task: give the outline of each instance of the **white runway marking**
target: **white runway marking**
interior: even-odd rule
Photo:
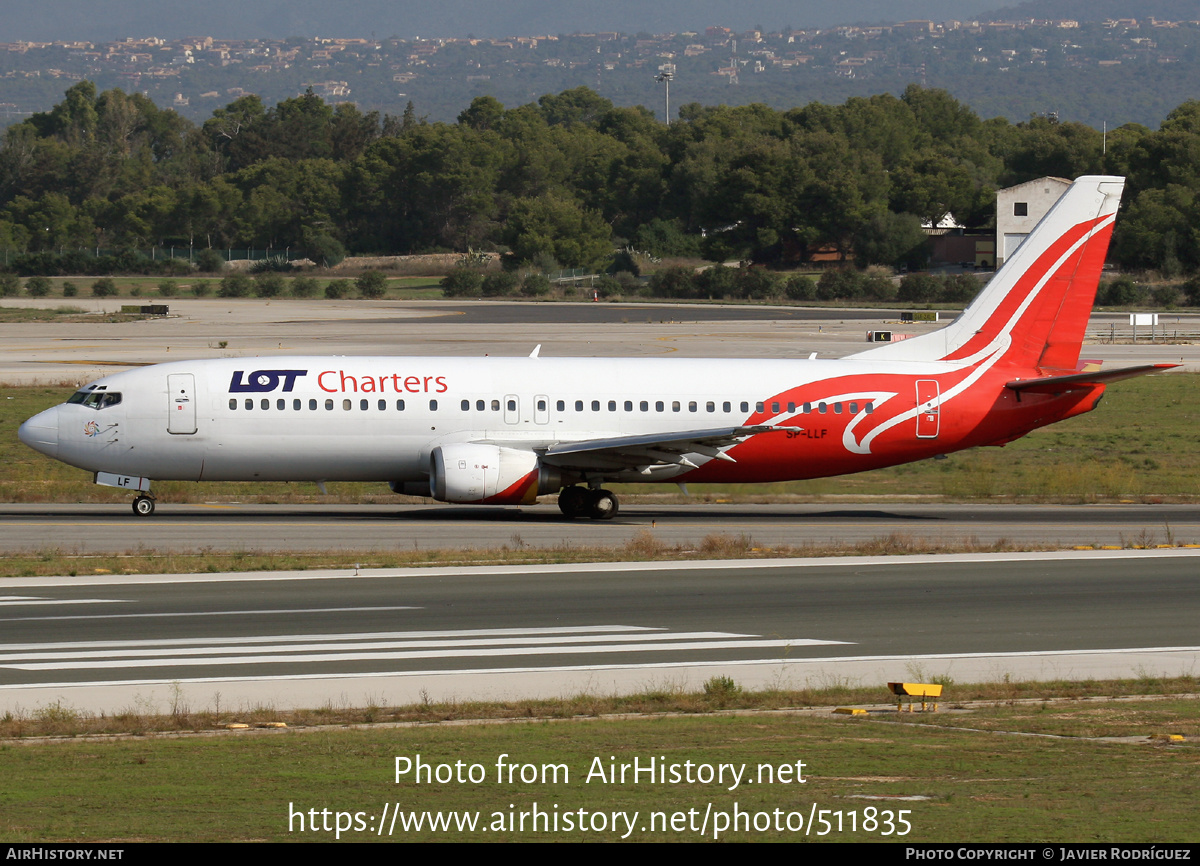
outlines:
[[[0,645],[0,667],[19,670],[87,670],[117,668],[131,669],[193,665],[212,667],[289,663],[317,663],[552,655],[579,652],[597,654],[796,647],[841,644],[846,642],[810,639],[766,640],[754,635],[704,631],[671,633],[665,630],[602,626],[573,629],[506,629],[495,632],[400,632],[387,635],[303,635],[245,640],[231,638],[163,641],[110,641],[97,643]]]
[[[122,599],[59,599],[44,597],[0,596],[0,607],[11,606],[28,606],[96,604],[117,603],[130,603],[132,600]]]

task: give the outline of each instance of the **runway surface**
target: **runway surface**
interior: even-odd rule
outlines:
[[[566,520],[550,498],[550,504],[520,507],[429,505],[160,505],[151,518],[136,518],[127,504],[0,504],[0,552],[55,550],[61,553],[189,552],[202,551],[346,551],[587,547],[619,547],[646,535],[662,544],[699,547],[708,536],[746,537],[748,545],[785,546],[858,544],[890,537],[957,545],[1005,543],[1012,547],[1097,545],[1138,546],[1200,543],[1200,505],[969,505],[890,503],[829,505],[627,504],[612,521]]]
[[[82,383],[137,365],[189,359],[307,354],[330,355],[524,356],[541,343],[541,357],[655,357],[779,358],[838,357],[864,349],[867,330],[887,330],[913,336],[943,327],[954,315],[946,312],[941,323],[900,323],[900,307],[870,310],[740,305],[480,302],[476,301],[352,301],[183,298],[169,300],[171,316],[123,323],[0,323],[0,383]],[[1084,356],[1116,365],[1179,361],[1192,370],[1200,369],[1200,345],[1151,345],[1143,328],[1139,345],[1107,342],[1112,335],[1127,341],[1131,334],[1125,314],[1101,313],[1092,317]],[[1159,334],[1196,334],[1200,329],[1200,316],[1183,312],[1160,318]],[[83,298],[76,305],[89,311],[116,310],[120,302]],[[46,306],[35,299],[5,299],[5,306]]]
[[[1200,552],[1116,552],[598,565],[378,571],[193,576],[188,578],[120,577],[28,578],[6,581],[0,599],[0,712],[32,709],[58,701],[87,710],[163,709],[177,699],[193,708],[388,704],[430,700],[606,694],[676,686],[696,688],[712,675],[729,675],[745,686],[807,687],[846,682],[883,688],[887,680],[1075,678],[1193,673],[1200,658],[1200,630],[1195,615],[1200,596]]]

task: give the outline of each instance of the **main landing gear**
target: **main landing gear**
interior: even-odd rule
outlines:
[[[568,518],[586,517],[599,520],[610,519],[616,515],[619,509],[617,496],[610,491],[602,489],[589,489],[577,486],[571,486],[563,489],[559,494],[558,503],[561,511]]]
[[[150,516],[154,513],[155,507],[155,502],[153,498],[147,495],[140,495],[132,501],[132,509],[135,515],[142,517]]]

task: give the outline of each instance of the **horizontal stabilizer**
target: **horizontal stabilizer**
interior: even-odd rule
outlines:
[[[1092,386],[1109,383],[1139,376],[1161,372],[1178,367],[1179,364],[1160,363],[1123,368],[1106,371],[1095,371],[1073,374],[1016,380],[1005,383],[1008,389],[1019,392],[1058,394],[1074,390],[1084,390]]]

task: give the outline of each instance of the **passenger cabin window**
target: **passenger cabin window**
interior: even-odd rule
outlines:
[[[486,406],[486,402],[483,400],[476,400],[476,410],[481,412],[485,410]]]
[[[431,399],[429,402],[429,407],[430,411],[437,411],[438,407],[438,401],[435,399]]]
[[[497,399],[493,399],[491,402],[491,411],[500,411],[500,401]]]
[[[276,408],[279,410],[284,410],[286,407],[286,400],[281,398],[277,400],[277,404]]]
[[[629,412],[633,412],[633,402],[628,400],[624,402],[624,411]]]
[[[334,401],[331,399],[325,399],[325,409],[328,411],[332,411],[334,407]]]
[[[237,398],[230,398],[229,403],[229,408],[232,410],[236,410],[237,406]]]
[[[252,398],[245,398],[244,405],[246,410],[252,410],[254,407],[254,403]]]
[[[584,408],[584,404],[582,400],[576,400],[575,403],[575,411],[582,412]]]
[[[608,411],[613,412],[617,411],[617,402],[614,400],[610,400],[608,403]]]
[[[592,400],[591,407],[592,411],[596,412],[600,411],[600,401],[596,400]]]
[[[557,411],[561,412],[565,411],[565,401],[559,399],[556,403],[556,407]]]
[[[348,398],[343,400],[343,411],[349,411],[352,405],[352,401]]]
[[[302,406],[302,402],[299,398],[293,399],[293,410],[297,411],[301,410]]]
[[[398,399],[396,402],[396,407],[397,411],[405,411],[405,401],[402,399]]]
[[[730,413],[732,410],[732,404],[728,401],[723,402],[723,407],[722,411],[725,413]]]
[[[364,398],[360,400],[360,411],[367,411],[369,408],[369,400]]]
[[[461,410],[465,412],[470,410],[470,401],[465,399],[461,401]]]
[[[387,401],[384,399],[380,399],[378,402],[378,411],[385,411],[387,407]]]

